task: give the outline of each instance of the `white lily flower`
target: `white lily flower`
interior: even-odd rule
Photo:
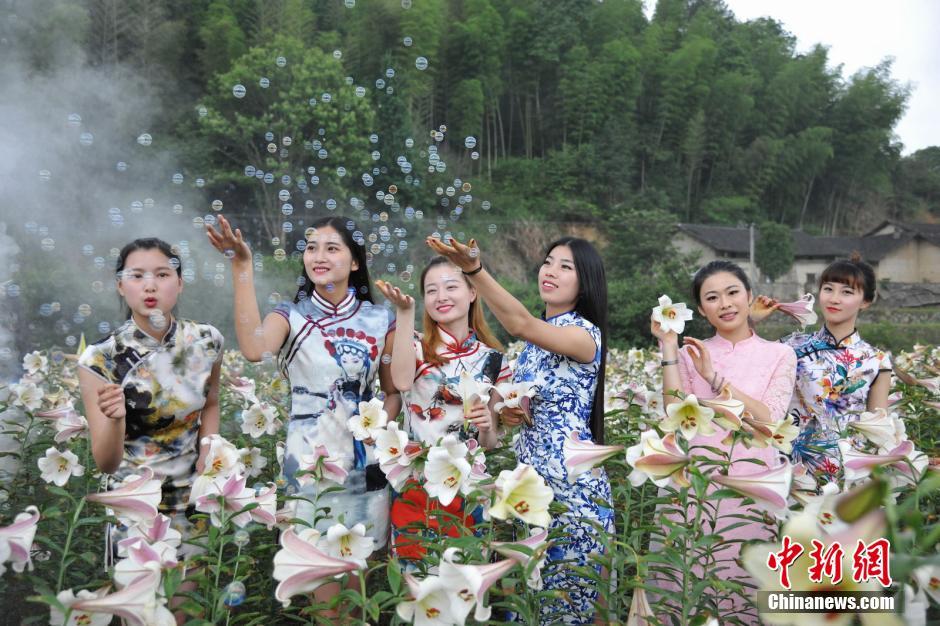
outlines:
[[[462,442],[453,434],[449,434],[442,439],[439,445],[430,448],[424,470],[426,479],[425,489],[429,495],[436,497],[445,506],[449,505],[460,491],[465,488],[465,483],[471,474],[472,466],[467,457],[469,450],[466,444]]]
[[[496,385],[495,389],[503,399],[494,405],[494,410],[497,414],[504,408],[521,408],[528,411],[528,403],[537,392],[538,388],[533,382],[521,381],[523,382],[506,382]]]
[[[678,429],[687,441],[691,441],[696,435],[711,435],[716,432],[713,423],[715,413],[714,409],[700,405],[694,394],[689,394],[680,402],[674,402],[666,406],[667,417],[659,425],[664,432],[674,432]]]
[[[550,524],[551,518],[548,512],[548,506],[554,498],[554,493],[532,466],[520,464],[513,470],[503,470],[495,481],[496,497],[489,510],[489,514],[494,518],[506,520],[512,518],[517,518],[532,526],[546,527]]]
[[[47,372],[48,359],[38,351],[34,351],[27,354],[23,359],[23,367],[29,375]]]
[[[277,417],[276,409],[272,406],[266,403],[256,403],[243,413],[242,420],[242,433],[247,434],[256,439],[265,434],[270,435],[274,435],[282,425],[281,421]]]
[[[476,380],[467,370],[463,370],[460,375],[457,392],[462,401],[464,415],[468,415],[471,410],[473,405],[478,401],[488,402],[489,396],[489,391],[493,385]]]
[[[664,331],[673,331],[677,334],[681,334],[684,330],[685,322],[691,320],[693,316],[692,311],[688,309],[685,303],[673,303],[671,299],[666,295],[662,295],[659,299],[659,306],[653,308],[652,317],[653,321],[658,322]]]
[[[366,529],[363,523],[359,523],[350,528],[341,523],[336,523],[327,530],[326,538],[322,546],[326,554],[333,557],[349,560],[355,563],[363,570],[366,566],[366,560],[374,550],[374,541],[373,537],[366,535]]]
[[[38,459],[37,464],[41,471],[41,478],[48,483],[53,483],[61,487],[65,485],[72,476],[83,476],[85,468],[80,464],[77,456],[69,450],[62,452],[54,447],[50,447],[46,450],[44,458]]]
[[[43,392],[34,382],[25,382],[16,384],[10,386],[12,394],[12,405],[21,407],[31,412],[38,410],[42,406]]]
[[[268,463],[268,459],[264,457],[260,448],[254,447],[238,448],[239,461],[247,474],[251,477],[256,477],[261,475],[262,471]]]
[[[361,441],[368,439],[375,439],[381,430],[383,430],[388,422],[388,416],[383,407],[383,402],[377,398],[373,398],[367,402],[360,402],[358,413],[350,417],[347,422],[349,430],[355,439]]]

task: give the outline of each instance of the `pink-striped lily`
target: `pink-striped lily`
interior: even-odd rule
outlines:
[[[331,456],[326,446],[321,444],[313,446],[313,453],[300,456],[299,472],[304,472],[298,476],[298,484],[305,485],[313,482],[330,481],[339,485],[344,483],[348,475],[348,471],[338,463],[337,459]]]
[[[493,542],[489,545],[494,551],[519,563],[523,569],[527,569],[534,558],[537,562],[527,580],[528,586],[534,590],[540,590],[543,585],[541,570],[545,562],[548,546],[548,530],[540,528],[533,528],[529,537],[523,540],[512,542]],[[515,546],[521,546],[528,548],[534,554],[530,555],[520,550]]]
[[[579,432],[573,430],[565,440],[563,446],[564,465],[567,469],[569,482],[574,483],[579,475],[587,471],[623,450],[625,446],[619,445],[598,445],[589,439],[581,439]]]
[[[150,524],[140,523],[130,527],[127,532],[127,537],[118,542],[118,556],[127,557],[126,548],[141,539],[152,546],[159,542],[175,549],[180,547],[182,538],[180,532],[170,526],[172,520],[167,516],[159,513]]]
[[[154,477],[153,469],[147,467],[143,467],[140,475],[130,475],[117,487],[108,491],[87,495],[86,499],[110,508],[119,519],[131,521],[128,525],[140,522],[150,524],[158,513],[157,509],[162,497],[162,482]]]
[[[4,561],[11,561],[14,572],[21,573],[27,566],[31,571],[33,567],[30,556],[30,552],[40,516],[37,506],[29,505],[24,512],[20,513],[14,518],[13,524],[0,528],[0,576],[5,572]]]
[[[175,549],[166,544],[159,542],[152,546],[138,536],[132,543],[126,545],[128,557],[116,562],[113,578],[118,588],[124,588],[140,577],[149,574],[150,563],[156,563],[161,569],[170,569],[177,565]]]
[[[480,622],[490,620],[491,608],[485,603],[485,596],[489,588],[510,570],[517,566],[517,562],[511,559],[505,559],[499,562],[482,565],[458,564],[453,561],[460,553],[459,549],[451,547],[445,550],[440,563],[440,578],[443,585],[453,593],[452,609],[461,622],[465,620],[471,609],[475,606],[474,619]]]
[[[915,482],[926,466],[926,456],[915,450],[913,442],[908,440],[903,442],[889,451],[881,454],[867,454],[857,450],[849,441],[841,440],[839,446],[843,461],[843,467],[846,480],[851,482],[868,478],[873,468],[881,466],[889,466],[899,471],[902,476],[911,478]],[[913,472],[908,463],[909,459],[914,465]],[[923,457],[922,463],[919,457]]]
[[[725,385],[718,397],[701,401],[701,405],[713,409],[715,413],[713,421],[718,427],[728,431],[736,431],[740,429],[742,425],[741,417],[744,412],[745,407],[743,402],[732,397],[730,385]]]
[[[889,414],[885,409],[879,408],[874,411],[861,413],[857,420],[849,422],[847,428],[859,433],[876,446],[885,449],[892,449],[902,443],[906,438],[906,428],[896,413]]]
[[[726,475],[722,474],[717,471],[710,475],[710,480],[715,483],[731,489],[753,500],[758,507],[783,516],[787,510],[787,498],[789,494],[792,481],[792,467],[788,460],[779,466],[750,473],[737,473]],[[738,464],[732,463],[730,470],[734,470]]]
[[[54,606],[50,606],[50,617],[49,622],[50,626],[109,626],[113,616],[107,614],[99,615],[83,611],[72,609],[66,622],[64,613]],[[98,597],[98,593],[85,590],[80,590],[77,595],[69,588],[57,594],[57,599],[62,606],[68,609],[78,601],[84,599],[93,599]]]
[[[165,600],[157,595],[161,580],[161,573],[158,563],[150,563],[147,567],[147,572],[117,592],[92,598],[81,598],[71,606],[73,611],[113,615],[123,618],[130,626],[175,626],[175,616],[164,606]]]
[[[653,623],[651,618],[653,618],[654,614],[648,600],[646,590],[636,586],[633,591],[633,595],[627,621],[627,626],[649,626]]]
[[[281,548],[274,556],[273,579],[280,581],[275,591],[275,596],[285,607],[289,606],[291,596],[311,592],[321,585],[340,575],[358,570],[358,565],[348,560],[328,556],[316,547],[313,543],[298,536],[293,529],[287,529],[281,536]]]
[[[762,421],[754,417],[748,413],[744,413],[742,417],[742,431],[750,436],[743,440],[744,445],[747,447],[765,448],[772,444],[775,422]]]
[[[255,381],[245,377],[235,377],[227,381],[227,386],[234,392],[240,396],[251,405],[259,403],[258,399],[255,392],[256,388]]]
[[[70,400],[69,403],[59,407],[50,410],[37,412],[35,416],[51,420],[56,431],[54,439],[56,443],[62,443],[86,432],[88,428],[87,420],[75,410]]]
[[[818,317],[814,310],[815,298],[813,294],[807,293],[798,300],[793,302],[785,303],[780,303],[777,308],[781,311],[794,318],[799,322],[802,328],[816,324]]]
[[[267,489],[259,494],[255,493],[254,489],[246,488],[247,477],[243,476],[233,475],[222,485],[220,491],[207,493],[199,497],[196,501],[196,510],[209,513],[212,523],[220,527],[222,522],[220,514],[223,510],[236,514],[230,519],[236,526],[243,527],[253,520],[272,528],[276,522],[276,487],[275,483],[269,483]],[[257,507],[248,511],[241,511],[247,506],[257,502]]]
[[[799,434],[799,429],[786,414],[783,418],[775,422],[771,429],[771,436],[770,441],[771,445],[785,454],[790,454],[792,450],[792,442]]]
[[[648,479],[659,487],[664,487],[671,481],[680,486],[689,486],[683,469],[692,461],[685,451],[677,444],[675,433],[670,433],[661,439],[655,430],[648,430],[643,432],[639,443],[627,449],[626,456],[627,463],[634,468],[629,477],[631,482],[634,486],[640,486]]]
[[[698,435],[705,436],[715,434],[713,419],[716,412],[711,408],[702,406],[694,394],[689,394],[679,402],[674,402],[666,406],[667,417],[661,421],[660,427],[665,433],[679,431],[688,442]]]

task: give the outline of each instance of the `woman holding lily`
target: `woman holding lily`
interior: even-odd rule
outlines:
[[[891,355],[866,342],[857,331],[858,315],[873,303],[876,297],[875,271],[856,254],[851,259],[834,261],[820,274],[818,300],[825,322],[815,333],[794,333],[781,340],[795,352],[797,363],[795,390],[788,414],[800,430],[791,454],[792,461],[805,467],[807,479],[814,481],[817,490],[829,481],[842,485],[844,478],[843,462],[840,441],[862,450],[866,438],[859,435],[868,419],[891,422],[886,413],[891,381]],[[752,311],[753,320],[758,321],[786,305],[764,296],[758,298]],[[898,427],[893,434],[897,437],[903,434],[901,422],[894,420]],[[849,429],[858,431],[855,436],[847,436]]]
[[[544,586],[564,593],[568,600],[542,606],[541,623],[593,623],[597,593],[595,583],[572,572],[572,565],[590,566],[589,554],[604,552],[598,533],[613,531],[613,512],[597,502],[610,502],[611,492],[606,473],[600,468],[575,476],[569,474],[564,462],[564,444],[571,436],[603,442],[603,393],[607,327],[607,287],[602,260],[592,245],[581,238],[565,237],[549,245],[538,273],[539,293],[545,305],[544,318],[535,317],[488,273],[474,239],[467,246],[452,239],[447,243],[435,238],[428,238],[429,246],[457,266],[506,330],[526,342],[513,374],[513,381],[534,386],[528,412],[523,405],[500,411],[501,422],[513,426],[527,421],[513,444],[519,461],[535,468],[552,490],[556,501],[566,506],[568,511],[552,518],[551,527],[563,529],[567,543],[550,548]]]
[[[437,446],[446,435],[491,450],[498,442],[493,415],[488,403],[489,394],[462,397],[508,380],[510,374],[499,344],[486,323],[480,298],[466,276],[446,258],[438,256],[430,261],[421,274],[420,287],[423,298],[423,333],[415,334],[415,299],[388,283],[376,280],[377,287],[396,308],[397,326],[391,361],[391,378],[397,390],[401,392],[404,411],[404,429],[410,439],[426,446]],[[448,521],[441,522],[430,510],[440,510],[447,514],[444,518],[463,520],[465,526],[472,527],[478,519],[465,510],[463,500],[457,495],[448,503],[430,497],[422,485],[412,479],[394,496],[391,509],[392,547],[397,556],[408,561],[424,558],[426,549],[414,535],[428,529],[434,534],[461,535],[460,526]]]
[[[754,477],[773,472],[780,463],[779,445],[784,450],[787,438],[796,433],[786,433],[786,412],[789,405],[796,365],[795,355],[782,344],[761,339],[752,329],[748,320],[751,292],[749,280],[739,266],[727,261],[714,261],[697,270],[692,282],[692,294],[698,310],[717,332],[705,341],[685,336],[684,345],[680,350],[677,333],[666,323],[652,319],[651,330],[661,343],[663,376],[663,399],[668,415],[662,423],[663,431],[681,431],[688,441],[690,454],[716,457],[706,447],[722,451],[729,464],[727,473],[713,476],[715,482]],[[718,501],[716,532],[726,545],[715,552],[724,567],[721,578],[747,578],[747,574],[736,564],[742,540],[771,539],[773,525],[754,522],[738,525],[741,520],[727,516],[746,512],[736,498],[723,498]],[[728,445],[727,436],[731,430],[744,430],[747,445]],[[733,414],[725,414],[721,409],[734,401],[744,404],[739,422]],[[744,611],[742,598],[732,597],[725,605],[729,610]],[[716,407],[702,411],[698,400]],[[676,391],[686,395],[684,399],[677,397]]]

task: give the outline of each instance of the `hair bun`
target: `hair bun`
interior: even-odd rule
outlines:
[[[861,254],[858,250],[854,250],[849,257],[849,261],[856,264],[862,263],[863,259]]]

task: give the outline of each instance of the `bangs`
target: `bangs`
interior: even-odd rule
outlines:
[[[859,266],[849,261],[837,261],[828,266],[821,275],[819,279],[819,287],[826,283],[840,283],[861,291],[866,291],[867,283],[866,276]]]

